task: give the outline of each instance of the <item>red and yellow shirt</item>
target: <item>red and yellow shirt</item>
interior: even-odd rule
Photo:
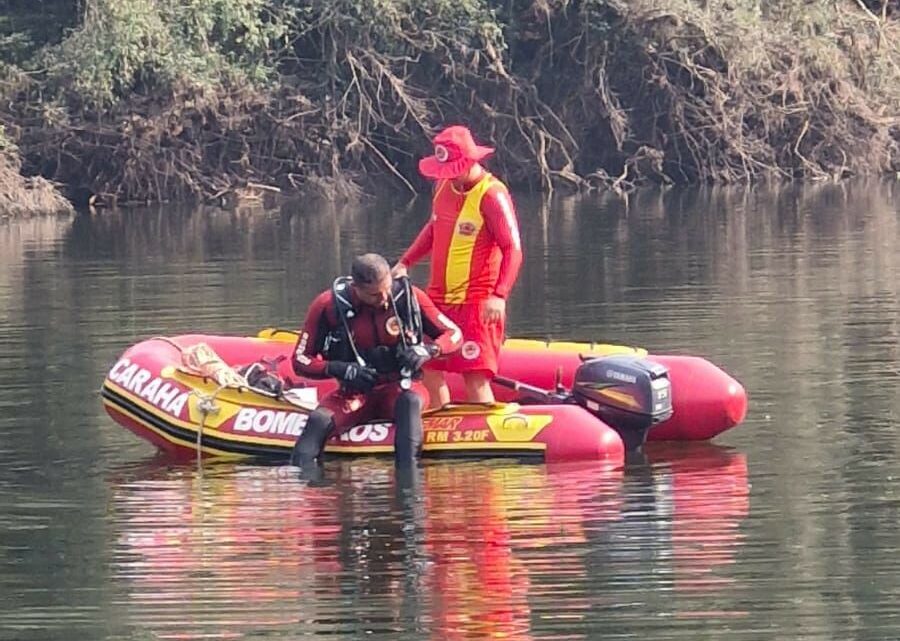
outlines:
[[[431,254],[431,274],[427,292],[436,303],[457,304],[479,302],[491,296],[506,298],[515,282],[523,258],[515,209],[505,186],[488,172],[481,179],[465,192],[457,191],[449,181],[438,182],[433,199],[433,215],[401,259],[405,265],[411,266],[426,255]]]

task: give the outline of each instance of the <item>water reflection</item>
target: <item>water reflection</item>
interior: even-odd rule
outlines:
[[[228,465],[208,467],[201,476],[192,468],[169,468],[155,463],[118,472],[113,482],[114,580],[124,584],[128,625],[153,631],[158,638],[244,637],[289,630],[292,634],[450,639],[555,637],[586,638],[603,627],[595,617],[603,610],[617,611],[625,628],[636,621],[629,608],[645,609],[651,600],[672,614],[721,616],[700,604],[704,598],[729,599],[728,566],[741,543],[739,526],[747,514],[747,468],[742,455],[708,446],[652,451],[644,461],[630,464],[624,471],[583,464],[552,467],[503,463],[428,463],[411,476],[398,478],[389,460],[335,461],[320,483],[300,483],[293,468]]]
[[[488,628],[536,638],[854,638],[866,641],[898,637],[897,492],[892,465],[898,456],[900,329],[900,183],[856,183],[771,189],[643,192],[624,202],[614,198],[556,198],[543,208],[540,199],[518,196],[526,265],[509,305],[511,334],[604,340],[706,356],[743,381],[751,397],[745,424],[716,440],[737,448],[703,455],[675,452],[630,465],[620,476],[481,463],[423,469],[418,492],[397,485],[390,466],[365,460],[331,467],[324,487],[308,487],[272,468],[233,466],[204,470],[138,464],[152,449],[108,419],[93,392],[123,348],[146,336],[191,331],[246,333],[268,324],[296,326],[307,304],[358,251],[377,248],[394,257],[420,228],[425,205],[301,203],[277,212],[147,209],[48,219],[0,221],[0,553],[0,639],[130,639],[208,635],[298,638],[320,633],[355,639],[365,628],[384,638],[476,637]],[[747,459],[752,477],[752,511],[747,514]],[[480,539],[493,541],[490,554],[473,543]]]
[[[510,331],[518,335],[636,343],[659,349],[722,349],[721,344],[744,336],[749,320],[743,304],[846,300],[890,322],[891,337],[896,338],[897,272],[900,266],[894,243],[900,231],[896,214],[897,184],[860,182],[851,184],[791,186],[786,188],[667,190],[642,192],[625,201],[614,196],[541,198],[523,195],[517,199],[527,260],[510,305]],[[161,311],[168,329],[256,327],[265,323],[296,325],[310,299],[346,269],[353,254],[375,250],[395,259],[425,221],[426,198],[402,205],[377,201],[356,203],[309,201],[288,204],[276,211],[160,208],[103,212],[76,218],[63,247],[68,259],[116,267],[116,281],[98,292],[110,295],[121,310]],[[755,322],[784,325],[792,317],[775,308]],[[808,305],[799,318],[813,322],[814,306]],[[897,341],[884,341],[896,357]],[[707,305],[706,316],[697,316],[700,303]],[[413,271],[423,281],[425,265]],[[705,341],[706,333],[720,340]]]

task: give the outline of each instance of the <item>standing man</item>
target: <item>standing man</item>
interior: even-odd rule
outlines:
[[[499,351],[504,337],[507,298],[516,280],[522,261],[522,253],[516,213],[506,186],[479,163],[495,149],[476,144],[468,127],[450,126],[434,137],[434,154],[420,160],[419,169],[424,176],[437,181],[434,193],[432,216],[393,269],[394,276],[405,275],[408,268],[427,255],[431,254],[431,270],[427,293],[441,311],[461,328],[465,342],[456,354],[439,362],[430,362],[424,373],[424,383],[429,392],[432,407],[441,407],[450,401],[449,389],[444,378],[444,371],[461,373],[464,378],[468,402],[494,402],[490,381],[497,372]]]

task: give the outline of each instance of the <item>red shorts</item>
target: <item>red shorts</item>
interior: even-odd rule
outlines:
[[[346,392],[339,388],[326,396],[320,401],[319,406],[329,409],[333,414],[335,426],[334,433],[338,435],[360,424],[381,420],[393,422],[394,412],[394,406],[399,395],[404,391],[397,382],[378,384],[367,394]],[[411,389],[423,398],[423,407],[427,407],[430,395],[420,382],[413,382]]]
[[[474,371],[487,371],[493,376],[497,373],[500,348],[503,342],[505,330],[505,319],[498,322],[487,324],[482,319],[483,301],[458,305],[448,305],[441,303],[436,303],[439,310],[453,321],[463,333],[463,343],[460,349],[450,356],[433,360],[426,365],[428,369],[458,373]]]

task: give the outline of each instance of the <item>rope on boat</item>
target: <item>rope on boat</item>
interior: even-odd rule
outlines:
[[[215,400],[217,396],[228,385],[221,385],[211,394],[205,394],[196,389],[191,391],[191,394],[196,395],[198,399],[196,406],[201,415],[197,433],[196,445],[197,453],[197,466],[202,468],[202,439],[207,417],[218,413],[220,409],[219,405],[215,404]]]
[[[180,353],[184,354],[184,348],[171,338],[164,336],[154,336],[148,340],[158,340],[169,344],[176,348]]]
[[[196,438],[197,462],[198,468],[202,468],[202,441],[206,420],[209,415],[219,413],[220,407],[214,403],[217,395],[229,385],[221,383],[212,394],[206,394],[196,389],[191,390],[190,394],[197,396],[198,400],[196,406],[201,415]],[[177,349],[184,361],[188,354],[188,350],[167,336],[154,336],[149,340],[158,340],[169,344]],[[202,356],[196,360],[200,361],[193,364],[199,369],[213,360],[205,352],[206,360],[201,360]],[[197,346],[192,346],[196,349],[189,351],[196,357],[198,351]],[[209,351],[212,355],[218,358],[210,349]]]

